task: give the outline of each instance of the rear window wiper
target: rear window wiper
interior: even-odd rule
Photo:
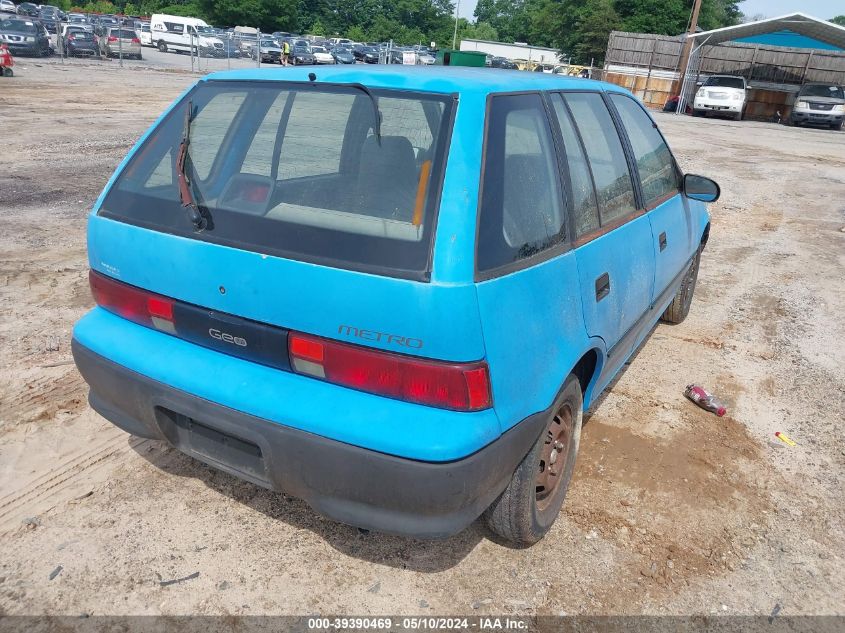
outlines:
[[[186,107],[183,131],[176,163],[176,169],[179,188],[180,200],[183,207],[188,211],[189,217],[194,227],[197,232],[204,230],[208,225],[208,220],[206,216],[195,202],[190,179],[187,174],[186,163],[190,141],[190,133],[193,116],[193,105],[190,99]]]
[[[374,129],[374,133],[377,139],[377,141],[381,146],[381,113],[379,109],[377,99],[367,87],[359,83],[350,83],[345,85],[347,85],[363,92],[368,96],[372,104],[375,120]]]

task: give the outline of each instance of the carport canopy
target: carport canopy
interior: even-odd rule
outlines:
[[[697,45],[705,43],[712,45],[732,41],[741,41],[799,48],[838,50],[845,50],[845,27],[798,12],[786,15],[697,33],[689,35]]]

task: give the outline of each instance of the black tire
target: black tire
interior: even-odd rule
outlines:
[[[580,383],[576,376],[570,375],[567,379],[544,431],[516,469],[506,489],[485,512],[485,519],[490,529],[499,536],[516,545],[524,546],[536,543],[548,532],[560,513],[572,475],[578,450],[583,414],[583,397]],[[556,482],[553,488],[542,488],[538,484],[540,476],[548,472],[555,476]],[[557,432],[553,429],[568,426],[564,448],[558,448]],[[559,472],[555,474],[552,465],[562,458],[564,463],[557,465]],[[548,452],[556,453],[549,463],[544,458]],[[568,423],[560,424],[567,419]]]
[[[158,50],[163,53],[165,53],[168,51],[168,47],[164,41],[159,41],[157,45]]]
[[[840,123],[832,123],[830,126],[832,130],[842,131],[843,127],[843,122],[838,122]]]
[[[741,111],[734,116],[734,119],[737,121],[742,121],[743,119],[744,113]]]
[[[13,77],[14,73],[12,68],[8,67],[4,67],[2,70],[2,76],[7,77]]]
[[[681,323],[685,319],[689,312],[696,285],[700,262],[701,250],[699,247],[680,285],[672,302],[662,315],[661,320],[668,323],[675,324]]]
[[[704,117],[706,116],[706,112],[702,110],[693,110],[693,116],[696,117]]]

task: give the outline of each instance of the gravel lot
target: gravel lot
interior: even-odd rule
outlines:
[[[322,519],[300,501],[238,481],[154,442],[129,437],[92,412],[86,402],[87,389],[69,359],[72,323],[90,307],[85,249],[85,215],[124,153],[162,109],[193,80],[187,73],[150,70],[151,51],[144,62],[68,62],[20,59],[15,79],[0,81],[3,134],[0,204],[0,614],[296,614],[310,613],[405,614],[768,614],[779,604],[783,614],[845,614],[845,342],[845,133],[755,123],[656,115],[685,169],[717,178],[723,188],[690,317],[680,326],[661,325],[592,413],[584,428],[575,479],[562,515],[546,539],[530,549],[511,549],[497,542],[480,522],[446,542],[423,542],[366,533]],[[708,386],[727,402],[729,414],[721,419],[694,407],[681,394],[690,381]],[[773,438],[783,430],[800,443],[791,449]],[[199,577],[163,588],[159,582],[196,573]]]

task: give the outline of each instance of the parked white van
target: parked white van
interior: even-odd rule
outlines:
[[[197,18],[185,17],[162,14],[153,14],[150,23],[152,43],[163,53],[169,50],[190,52],[193,48],[193,54],[221,56],[225,54],[223,42],[214,35],[215,31],[204,21]]]

